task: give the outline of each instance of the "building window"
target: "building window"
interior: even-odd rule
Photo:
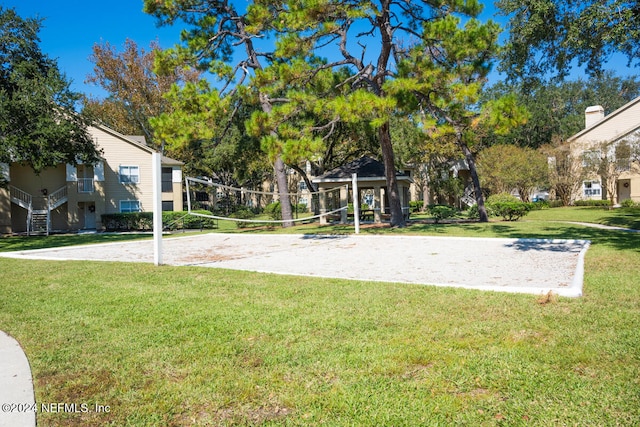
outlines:
[[[162,192],[173,192],[173,181],[172,183],[173,169],[170,167],[162,167],[161,172],[161,180]]]
[[[584,196],[590,197],[593,196],[600,196],[601,194],[601,186],[599,181],[585,181],[584,180],[583,185]]]
[[[119,166],[119,177],[120,183],[127,184],[135,184],[139,183],[139,166]]]
[[[172,201],[162,201],[162,211],[173,211],[174,209],[174,202]]]
[[[136,200],[123,200],[119,202],[120,204],[120,213],[142,212],[141,211],[140,202]]]
[[[307,185],[305,181],[300,181],[299,184],[299,189],[302,191],[307,190]]]

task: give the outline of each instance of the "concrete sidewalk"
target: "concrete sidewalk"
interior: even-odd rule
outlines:
[[[31,427],[36,425],[36,405],[30,365],[24,352],[16,340],[0,330],[0,427]]]

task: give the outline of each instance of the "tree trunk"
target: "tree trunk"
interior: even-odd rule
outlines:
[[[489,220],[484,201],[484,199],[481,188],[474,157],[471,151],[465,143],[459,141],[458,145],[459,144],[462,149],[466,160],[468,164],[472,180],[474,187],[474,191],[479,213],[480,218],[480,222],[488,222]]]
[[[420,193],[422,202],[423,202],[419,212],[425,213],[428,207],[430,199],[430,192],[431,192],[429,180],[428,167],[424,163],[416,168],[416,174],[418,178],[417,183],[420,189]]]
[[[293,226],[293,217],[290,199],[288,192],[288,183],[286,173],[286,167],[282,158],[278,156],[274,164],[274,169],[276,177],[276,182],[278,187],[279,199],[281,207],[281,215],[283,222],[283,227],[285,228]],[[260,101],[262,110],[268,114],[272,112],[272,106],[270,101],[266,95],[260,93]]]
[[[393,149],[391,139],[389,123],[387,121],[379,130],[379,137],[382,151],[387,187],[388,198],[391,217],[390,221],[392,227],[404,227],[406,224],[402,209],[398,187]]]
[[[278,187],[279,199],[281,207],[281,212],[283,223],[283,227],[291,227],[293,224],[292,217],[293,219],[291,203],[288,192],[288,183],[286,173],[286,167],[281,157],[279,155],[275,162],[274,167],[276,176],[276,180]]]
[[[310,192],[317,192],[317,186],[311,181],[306,172],[306,171],[297,165],[293,164],[290,164],[289,167],[290,167],[298,173],[302,178]]]

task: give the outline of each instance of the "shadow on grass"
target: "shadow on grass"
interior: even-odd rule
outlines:
[[[640,252],[640,235],[623,231],[601,229],[577,226],[569,225],[550,227],[546,228],[548,232],[546,238],[568,239],[589,240],[593,244],[606,246],[614,249],[635,251]],[[523,237],[535,238],[536,236],[520,236]]]
[[[365,231],[369,233],[378,234],[391,234],[444,235],[448,236],[529,239],[589,240],[592,244],[601,245],[620,250],[628,250],[640,252],[640,233],[634,233],[616,230],[607,230],[574,224],[557,222],[550,223],[542,221],[524,222],[518,222],[509,223],[482,223],[444,224],[423,223],[413,224],[403,229],[397,229],[393,230],[388,227]],[[523,250],[531,250],[524,242],[520,245]]]
[[[513,227],[498,225],[489,225],[490,229],[499,237],[526,239],[553,239],[576,240],[589,240],[593,244],[606,246],[618,250],[627,250],[640,252],[640,235],[637,233],[631,233],[623,231],[602,229],[570,224],[561,224],[557,223],[552,226],[543,226],[538,230],[534,231],[530,231]]]
[[[605,219],[602,222],[603,224],[611,226],[640,230],[640,208],[620,208],[616,210],[616,215]]]

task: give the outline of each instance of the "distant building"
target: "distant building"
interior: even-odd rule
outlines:
[[[144,137],[124,136],[105,126],[95,125],[87,128],[98,148],[102,150],[101,160],[95,164],[61,164],[56,167],[47,169],[38,175],[29,167],[17,163],[0,164],[0,168],[9,184],[7,188],[0,188],[0,233],[12,233],[64,231],[74,231],[88,229],[102,229],[101,215],[107,213],[152,211],[152,155],[155,151],[145,144]],[[182,184],[182,162],[166,157],[162,157],[162,208],[167,211],[183,209]]]
[[[579,191],[575,196],[574,200],[601,199],[611,199],[617,204],[629,198],[635,202],[640,202],[640,165],[638,157],[638,152],[640,144],[640,96],[608,115],[601,106],[588,107],[585,112],[585,129],[568,139],[573,156],[583,159],[583,166],[588,167],[589,163],[606,162],[601,168],[606,170],[600,173],[593,172],[583,181]]]

